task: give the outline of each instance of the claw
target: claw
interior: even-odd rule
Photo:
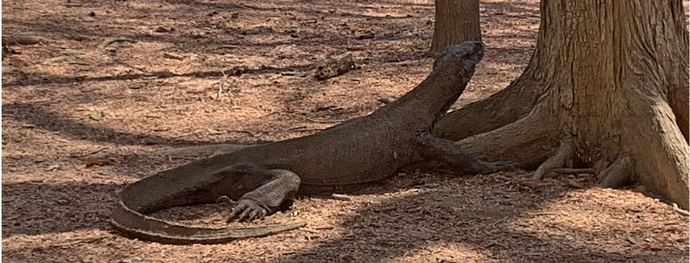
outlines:
[[[232,221],[236,219],[239,221],[248,221],[253,220],[260,219],[264,217],[268,214],[267,210],[259,204],[252,200],[244,199],[240,199],[237,205],[232,211],[229,216],[228,222]]]
[[[228,221],[229,222],[230,222],[236,219],[239,219],[239,216],[246,210],[248,206],[245,203],[239,202],[238,203],[233,209],[229,216]]]
[[[260,212],[256,210],[252,210],[248,217],[249,222],[250,221],[253,220],[258,219],[259,213]]]
[[[231,199],[227,196],[222,196],[216,199],[216,203],[221,203],[233,205],[237,205],[238,203],[238,202]]]
[[[238,217],[238,220],[241,221],[247,221],[247,220],[249,216],[252,211],[250,208],[246,208]]]

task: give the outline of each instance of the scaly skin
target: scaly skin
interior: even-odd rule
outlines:
[[[483,45],[479,42],[466,42],[461,45],[451,46],[436,59],[433,72],[414,89],[399,99],[377,110],[369,115],[350,120],[312,135],[294,139],[260,145],[241,147],[232,152],[218,155],[150,176],[128,186],[120,194],[121,201],[112,214],[112,225],[127,234],[142,239],[167,243],[219,243],[241,238],[267,235],[300,227],[305,224],[269,226],[247,230],[227,228],[218,229],[196,228],[173,224],[149,217],[144,214],[171,206],[213,202],[224,195],[239,202],[230,215],[231,219],[249,220],[261,218],[274,212],[287,200],[298,194],[305,195],[348,191],[389,176],[405,165],[425,161],[434,161],[467,173],[489,173],[513,168],[510,163],[502,162],[490,163],[484,162],[466,153],[451,141],[434,137],[431,131],[436,120],[445,113],[463,92],[483,54]]]

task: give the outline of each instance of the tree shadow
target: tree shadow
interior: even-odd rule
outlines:
[[[4,104],[2,107],[2,113],[6,118],[10,117],[18,119],[28,124],[34,125],[35,128],[53,132],[58,132],[62,135],[76,139],[81,140],[93,141],[103,143],[111,143],[117,145],[186,145],[210,143],[163,137],[144,133],[139,134],[117,131],[111,128],[104,127],[100,127],[64,118],[57,114],[46,109],[39,105],[27,103],[23,104]]]
[[[115,190],[123,186],[102,184],[88,184],[78,183],[66,185],[55,185],[39,182],[27,182],[14,184],[2,184],[2,202],[3,210],[2,217],[3,238],[14,234],[33,235],[39,235],[51,233],[61,233],[84,229],[110,229],[107,221],[116,201]],[[52,197],[46,200],[44,196]]]
[[[425,262],[573,262],[681,262],[687,260],[688,248],[665,249],[656,251],[637,248],[621,239],[624,244],[598,247],[588,244],[594,239],[600,239],[608,236],[593,231],[586,221],[576,225],[555,221],[534,220],[551,213],[547,204],[560,201],[571,192],[563,182],[554,180],[538,185],[529,179],[529,174],[520,173],[511,175],[462,176],[430,175],[423,179],[428,182],[443,182],[438,188],[426,188],[412,182],[419,179],[409,175],[390,178],[378,185],[365,188],[349,195],[362,205],[350,216],[340,216],[335,229],[310,230],[284,240],[289,243],[305,237],[317,240],[315,247],[278,258],[270,262],[395,262],[412,257]],[[108,224],[108,218],[116,200],[115,191],[123,185],[73,183],[65,186],[36,182],[32,183],[3,184],[3,237],[14,235],[40,235],[101,228],[119,236]],[[542,231],[541,227],[530,224],[544,223],[557,233]],[[636,229],[645,226],[637,222],[632,222],[625,228]],[[665,231],[662,224],[652,231]],[[42,196],[52,196],[48,200]]]
[[[445,182],[452,186],[430,191],[419,190],[412,195],[375,202],[356,211],[356,215],[343,219],[341,225],[347,228],[344,234],[329,234],[338,237],[321,241],[317,247],[291,255],[271,262],[398,262],[411,257],[421,262],[597,262],[682,262],[687,259],[688,248],[661,252],[636,248],[627,242],[621,246],[626,247],[622,252],[618,246],[598,247],[589,244],[590,240],[607,236],[589,228],[586,222],[579,226],[547,221],[549,227],[555,227],[559,233],[553,234],[540,231],[541,226],[529,226],[530,220],[543,215],[547,204],[560,200],[571,191],[560,181],[549,181],[545,189],[535,192],[527,174],[521,174],[504,182],[505,177],[490,175],[478,180],[471,177],[452,178]],[[470,251],[469,255],[457,252],[451,256],[444,256],[444,250]],[[628,227],[632,229],[639,228],[632,222]],[[431,180],[439,180],[439,175]],[[417,190],[413,188],[402,192]]]

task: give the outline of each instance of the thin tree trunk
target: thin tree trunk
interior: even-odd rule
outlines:
[[[456,44],[460,44],[466,41],[481,41],[481,34],[479,12],[479,0],[435,0],[435,28],[431,47],[430,51],[434,53],[438,53],[442,51],[448,46]]]

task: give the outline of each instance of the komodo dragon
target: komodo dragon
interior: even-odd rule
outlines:
[[[145,178],[126,187],[120,194],[120,202],[111,215],[111,225],[132,237],[164,243],[219,243],[241,238],[263,236],[304,226],[300,223],[249,228],[198,228],[171,223],[144,215],[150,212],[173,206],[213,202],[224,196],[239,201],[230,215],[231,219],[249,220],[261,218],[276,211],[284,202],[297,194],[308,195],[348,191],[392,175],[402,166],[425,160],[440,162],[449,167],[465,173],[489,173],[513,168],[509,162],[484,162],[466,153],[452,141],[434,137],[431,131],[435,122],[460,96],[474,72],[476,64],[483,58],[483,45],[479,42],[466,42],[448,48],[435,60],[433,72],[414,89],[396,101],[380,108],[369,115],[347,121],[312,135],[294,139],[240,148],[233,152],[220,154]]]

